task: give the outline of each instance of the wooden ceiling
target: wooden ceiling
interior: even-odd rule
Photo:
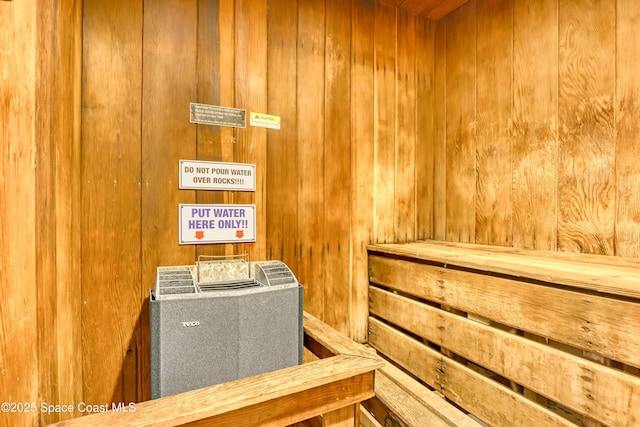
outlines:
[[[432,20],[438,20],[467,2],[469,0],[380,0],[381,3],[400,8],[408,11],[414,14],[427,17]]]

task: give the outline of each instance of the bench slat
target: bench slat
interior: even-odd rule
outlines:
[[[638,304],[602,296],[545,286],[499,277],[445,268],[421,263],[370,254],[370,282],[460,310],[482,316],[503,324],[579,348],[636,367],[640,367],[640,335],[637,328],[640,323],[640,312]]]
[[[389,292],[370,287],[370,312],[412,333],[449,350],[477,364],[581,413],[585,413],[607,425],[628,426],[640,424],[640,378],[610,368],[503,331]]]
[[[505,249],[492,251],[464,246],[441,245],[434,242],[416,242],[404,244],[377,244],[368,246],[369,251],[430,261],[447,265],[505,274],[601,292],[640,299],[640,271],[634,262],[629,259],[616,261],[612,256],[610,260],[603,256],[584,256],[594,262],[579,262],[561,254],[557,257],[536,255],[533,251],[527,255]]]
[[[477,373],[457,362],[447,357],[374,318],[369,318],[370,343],[381,352],[456,403],[492,426],[501,427],[529,426],[533,427],[546,426],[574,426],[570,422],[494,381]]]

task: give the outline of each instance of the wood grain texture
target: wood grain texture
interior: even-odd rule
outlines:
[[[374,5],[366,0],[352,0],[351,76],[351,160],[352,164],[351,207],[351,260],[350,337],[359,342],[366,342],[367,293],[368,285],[366,245],[373,240],[373,204],[374,122]]]
[[[502,426],[506,427],[546,425],[551,426],[569,426],[574,425],[557,415],[490,379],[451,359],[445,357],[437,351],[402,333],[398,330],[374,318],[370,318],[370,338],[372,345],[400,365],[463,408],[493,426]]]
[[[513,15],[512,2],[508,0],[501,0],[493,2],[478,2],[477,7],[476,113],[477,117],[476,142],[476,160],[477,164],[475,212],[476,220],[475,241],[479,243],[512,246],[512,201],[511,140],[510,130],[512,117],[513,27]]]
[[[142,3],[114,2],[84,1],[82,129],[82,330],[84,403],[118,402],[137,399],[137,374],[125,375],[137,361],[140,344],[137,323],[142,303],[140,293],[141,267],[140,263],[141,209],[140,163],[141,129]]]
[[[34,194],[38,177],[35,168],[36,157],[34,135],[36,112],[36,61],[38,49],[36,34],[36,0],[22,2],[0,3],[0,15],[3,25],[0,35],[0,68],[3,78],[0,82],[1,101],[0,106],[0,144],[3,154],[0,160],[0,175],[2,179],[2,190],[0,196],[0,345],[0,400],[38,401],[38,353],[37,307],[34,303],[37,295],[36,281],[37,275],[35,258],[37,242],[33,230],[36,219],[36,201]],[[1,413],[0,426],[25,426],[38,424],[38,414],[21,414]]]
[[[640,3],[628,0],[619,0],[617,4],[616,47],[616,102],[615,111],[616,129],[615,178],[617,187],[616,192],[615,249],[616,255],[640,258],[640,203],[637,193],[640,183],[640,146],[637,141],[640,130],[640,86],[637,80],[637,72],[640,61],[640,41],[637,29],[640,24]]]
[[[395,153],[396,109],[396,10],[377,3],[375,10],[374,31],[375,62],[374,67],[374,202],[373,210],[374,220],[373,242],[392,242],[395,238],[394,228],[395,220]]]
[[[351,188],[352,184],[351,155],[351,121],[344,118],[351,118],[350,85],[351,31],[351,3],[340,0],[326,0],[325,5],[326,10],[325,33],[325,105],[324,184],[325,203],[323,215],[325,219],[324,252],[324,322],[341,332],[349,334],[350,267],[351,237],[350,233],[351,219]]]
[[[475,18],[476,2],[472,0],[447,17],[446,59],[447,63],[446,78],[447,89],[446,98],[446,187],[447,191],[446,214],[446,240],[452,241],[471,242],[475,241],[475,213],[476,155],[475,64],[476,22]]]
[[[266,245],[267,227],[265,211],[267,207],[267,129],[250,126],[248,117],[250,112],[265,113],[267,108],[267,0],[235,0],[235,22],[236,26],[235,39],[235,96],[236,108],[246,109],[247,125],[245,129],[236,129],[236,143],[234,147],[234,161],[242,163],[252,163],[256,165],[256,192],[235,192],[232,197],[235,203],[245,204],[252,203],[256,205],[256,212],[262,212],[256,215],[256,243],[236,244],[236,253],[248,253],[251,260],[262,260],[266,258]]]
[[[416,22],[416,60],[415,64],[416,82],[416,158],[415,162],[416,216],[416,239],[424,239],[433,238],[434,219],[435,141],[435,112],[436,104],[434,70],[435,66],[435,26],[427,20],[418,18]]]
[[[36,212],[34,233],[37,237],[35,256],[36,282],[45,285],[36,287],[37,327],[39,332],[37,342],[38,354],[36,359],[38,367],[38,400],[45,401],[57,398],[58,390],[58,366],[57,353],[50,350],[57,347],[57,333],[56,328],[57,272],[55,248],[56,244],[55,161],[53,155],[57,148],[53,136],[55,119],[52,107],[56,96],[56,87],[49,83],[54,80],[55,74],[53,36],[58,27],[55,16],[55,8],[38,5],[36,16],[36,106],[36,113],[34,123],[34,131],[36,176],[34,196]],[[41,422],[49,423],[58,418],[56,414],[40,414]]]
[[[446,0],[441,2],[438,6],[431,10],[427,14],[430,20],[437,20],[441,19],[464,4],[470,0]]]
[[[178,426],[182,425],[197,426],[213,425],[220,426],[276,426],[289,425],[324,413],[328,413],[357,403],[374,395],[374,371],[383,364],[376,359],[349,355],[342,355],[276,371],[141,403],[137,405],[135,412],[106,412],[57,424],[61,427],[78,425],[89,426]]]
[[[449,258],[445,265],[473,269],[468,271],[450,269],[402,260],[394,260],[381,256],[370,256],[370,274],[372,282],[421,298],[448,305],[456,309],[482,316],[511,327],[542,336],[634,366],[640,364],[637,352],[640,347],[640,340],[635,334],[634,329],[638,319],[636,303],[618,300],[614,298],[550,287],[541,288],[536,283],[492,276],[468,265],[464,266]],[[504,274],[498,263],[493,264],[489,261],[484,268],[495,274]],[[546,283],[561,283],[554,274],[547,274]],[[436,261],[433,256],[429,255],[425,259]],[[577,270],[567,269],[568,276]],[[503,305],[506,300],[510,301],[508,307]],[[518,270],[523,271],[521,263]]]
[[[298,0],[298,65],[297,90],[298,162],[301,173],[298,183],[299,204],[298,208],[299,248],[298,278],[305,286],[305,310],[322,320],[324,316],[324,230],[325,224],[323,215],[325,196],[324,191],[325,169],[324,145],[319,142],[324,140],[325,122],[324,86],[325,36],[325,10],[324,3],[310,0]]]
[[[273,0],[268,3],[268,19],[267,23],[268,35],[268,82],[267,95],[268,113],[281,116],[281,131],[267,131],[267,180],[268,196],[266,202],[268,255],[269,259],[281,259],[297,274],[298,268],[297,250],[298,232],[298,222],[297,213],[293,206],[298,206],[298,184],[300,172],[298,161],[297,105],[296,90],[298,20],[297,1],[283,2]]]
[[[453,427],[466,427],[477,426],[477,423],[473,420],[465,413],[458,408],[452,405],[441,395],[436,392],[425,387],[413,377],[401,369],[390,363],[387,363],[377,371],[376,378],[380,376],[384,376],[394,383],[407,394],[409,398],[417,400],[422,405],[426,407],[449,425]]]
[[[56,145],[56,226],[57,308],[56,330],[57,340],[58,376],[58,402],[81,402],[83,392],[82,379],[81,294],[81,236],[80,232],[81,214],[81,97],[82,67],[82,1],[67,1],[58,6],[57,17],[61,35],[56,38],[57,42],[55,46],[56,58],[55,82],[59,82],[54,105],[57,117],[53,135]],[[70,418],[76,414],[60,414],[59,419]]]
[[[426,407],[422,405],[404,390],[384,375],[376,375],[376,398],[380,400],[393,415],[398,418],[399,422],[403,422],[407,425],[427,425],[435,427],[444,427],[449,425]]]
[[[434,146],[433,150],[434,156],[434,172],[433,185],[434,189],[433,212],[433,238],[437,240],[446,240],[446,221],[447,215],[446,211],[447,197],[447,162],[446,158],[447,134],[446,103],[447,91],[447,64],[446,57],[447,35],[447,26],[444,20],[435,24],[434,47],[435,56],[434,63],[434,92],[436,101],[434,107]]]
[[[0,51],[2,80],[0,87],[3,101],[0,105],[1,135],[0,144],[5,154],[0,165],[3,186],[0,215],[0,250],[3,254],[0,269],[0,293],[2,301],[0,311],[0,391],[0,400],[4,402],[78,402],[82,395],[82,372],[80,326],[79,233],[74,233],[79,227],[79,150],[80,108],[81,5],[71,0],[60,4],[41,2],[25,2],[0,5],[0,16],[5,24],[0,35],[1,44],[9,48]],[[0,426],[35,425],[70,417],[75,414],[44,414],[39,411],[19,411],[4,411],[0,416]]]
[[[141,298],[147,299],[150,289],[155,285],[156,267],[163,265],[181,265],[195,263],[196,249],[191,245],[178,246],[178,203],[195,203],[196,197],[194,190],[178,190],[178,165],[180,159],[195,159],[197,148],[196,125],[191,124],[185,119],[190,104],[197,95],[197,81],[198,77],[196,55],[198,43],[196,31],[198,27],[197,1],[180,2],[160,1],[144,5],[143,31],[142,120],[141,162],[138,166],[142,181],[141,205],[142,281],[140,288]],[[141,339],[145,340],[145,355],[138,360],[141,367],[138,393],[147,396],[149,391],[147,331],[148,308],[146,304],[140,309]],[[134,373],[138,368],[132,367]]]
[[[234,104],[221,104],[221,92],[226,89],[221,88],[221,74],[228,72],[221,62],[222,48],[227,49],[229,45],[222,45],[220,31],[220,0],[215,0],[197,1],[197,17],[198,21],[197,42],[197,77],[195,102],[212,105],[223,105],[228,107]],[[233,154],[222,141],[222,127],[196,124],[196,155],[194,159],[206,161],[233,161]],[[195,191],[195,197],[196,203],[209,204],[229,203],[231,197],[228,191]],[[204,255],[224,256],[227,252],[229,244],[196,245],[196,256]]]
[[[416,228],[416,105],[416,16],[403,11],[399,11],[396,18],[397,36],[396,100],[397,116],[395,146],[395,179],[394,198],[395,202],[394,215],[395,242],[415,241]]]
[[[235,54],[236,50],[235,45],[235,0],[218,0],[218,20],[217,24],[210,24],[217,26],[220,45],[225,47],[219,50],[219,66],[220,70],[219,75],[220,82],[219,83],[220,90],[219,94],[220,104],[223,106],[235,106]],[[236,142],[236,129],[229,127],[220,127],[220,134],[221,154],[223,161],[229,161],[234,160],[234,149]],[[225,244],[225,255],[229,256],[239,253],[232,244]],[[230,203],[234,201],[232,193],[225,193],[224,198],[224,203]]]
[[[557,0],[548,0],[537,2],[514,1],[513,16],[514,59],[512,152],[513,188],[512,198],[513,216],[513,247],[554,250],[557,246],[557,138],[557,79],[557,46],[558,42],[557,27]]]
[[[567,251],[606,254],[613,254],[614,246],[615,196],[615,132],[614,127],[615,59],[611,54],[615,49],[615,3],[605,1],[570,1],[560,0],[558,8],[559,13],[558,86],[559,130],[558,183],[559,210],[558,215],[558,246],[560,250]]]
[[[640,378],[625,374],[610,368],[503,331],[392,293],[371,287],[371,313],[439,346],[443,347],[487,369],[535,391],[573,410],[586,415],[607,425],[633,425],[640,420],[640,405],[634,402],[640,399]]]

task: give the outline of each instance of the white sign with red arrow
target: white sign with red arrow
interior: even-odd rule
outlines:
[[[207,204],[179,204],[179,244],[243,243],[256,241],[255,226],[256,222],[255,205]]]

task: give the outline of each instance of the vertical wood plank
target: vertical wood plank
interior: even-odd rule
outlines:
[[[396,63],[396,9],[377,3],[375,11],[374,32],[375,61],[374,88],[374,230],[374,242],[379,243],[392,242],[395,238],[394,228],[395,222],[395,138],[396,116],[396,87],[395,83]]]
[[[435,26],[425,18],[417,18],[416,27],[416,162],[416,239],[428,239],[433,238],[434,219],[434,182],[435,128],[435,111],[436,107],[435,86]]]
[[[38,396],[37,345],[38,340],[36,302],[36,237],[33,231],[36,215],[36,207],[34,194],[36,181],[34,136],[36,68],[36,0],[18,2],[0,3],[0,19],[3,23],[0,35],[0,73],[3,77],[0,81],[2,100],[0,104],[0,144],[3,154],[0,160],[0,173],[2,177],[2,190],[0,194],[0,299],[0,372],[0,401],[37,401]],[[22,414],[0,413],[0,425],[6,426],[21,425],[37,425],[38,414]]]
[[[299,279],[305,286],[305,310],[319,319],[324,319],[324,267],[323,241],[324,237],[324,158],[324,119],[325,113],[323,92],[324,94],[325,25],[325,3],[312,0],[298,0],[298,24],[297,91],[298,163],[299,167],[298,198],[299,262],[298,267]]]
[[[547,0],[533,3],[521,0],[515,0],[514,5],[514,90],[512,152],[513,191],[512,196],[513,218],[513,246],[532,249],[556,250],[557,237],[557,93],[557,46],[558,42],[557,27],[557,0]]]
[[[446,53],[447,69],[446,120],[447,124],[446,141],[446,187],[447,191],[446,214],[446,237],[448,241],[465,242],[473,242],[475,238],[475,221],[476,147],[475,87],[476,1],[472,0],[447,17],[447,34]]]
[[[559,93],[559,130],[558,189],[559,206],[558,213],[558,246],[561,251],[613,254],[613,246],[615,211],[615,141],[613,100],[615,92],[615,57],[610,53],[615,52],[615,2],[599,0],[569,1],[559,0],[559,64],[558,71]]]
[[[296,255],[296,246],[298,239],[298,225],[297,218],[299,169],[298,164],[298,139],[296,122],[297,114],[296,89],[297,42],[298,32],[298,13],[297,0],[285,3],[277,0],[270,0],[268,4],[268,91],[267,95],[268,113],[281,116],[281,131],[269,131],[267,137],[267,186],[269,194],[267,201],[267,237],[269,258],[283,260],[297,276],[298,262]]]
[[[58,289],[56,305],[57,309],[57,348],[59,389],[58,402],[80,402],[83,397],[82,381],[81,294],[81,242],[80,238],[81,200],[81,164],[80,160],[81,128],[82,37],[82,0],[70,0],[61,3],[58,9],[59,35],[56,48],[57,55],[55,80],[58,84],[56,105],[63,104],[57,111],[59,120],[54,133],[54,139],[60,142],[57,147],[56,172],[56,256]],[[73,417],[77,414],[59,414],[59,419],[63,420]]]
[[[136,326],[141,305],[140,290],[140,224],[141,220],[140,197],[140,160],[142,13],[142,2],[86,0],[84,4],[84,19],[82,139],[82,327],[84,403],[120,402],[130,397],[129,390],[136,389],[137,378],[124,378],[125,365],[135,363],[140,343],[131,341],[136,332]],[[109,325],[109,334],[104,333],[105,325]]]
[[[434,23],[434,50],[435,54],[434,65],[434,94],[435,98],[434,113],[434,178],[433,185],[434,189],[433,212],[433,238],[437,240],[446,240],[446,234],[447,174],[446,148],[447,132],[446,107],[447,87],[446,83],[447,73],[446,48],[447,40],[447,30],[446,19]]]
[[[142,105],[142,127],[141,166],[142,188],[141,198],[142,278],[140,293],[146,297],[155,283],[156,267],[163,265],[194,264],[196,253],[193,245],[178,245],[178,204],[183,203],[192,203],[196,202],[194,190],[178,190],[178,164],[180,159],[194,159],[196,155],[196,127],[186,119],[190,102],[196,99],[197,69],[196,65],[197,39],[196,30],[198,26],[196,0],[177,2],[169,0],[157,0],[144,3],[144,25]],[[148,354],[139,360],[144,367],[141,371],[141,394],[145,395],[149,392]],[[146,328],[147,306],[141,314],[142,335],[147,343],[148,335]]]
[[[345,119],[351,117],[350,70],[351,44],[351,3],[343,0],[326,0],[325,49],[325,124],[324,155],[325,193],[324,214],[325,219],[324,248],[324,290],[325,294],[324,321],[342,333],[349,334],[349,298],[351,291],[350,281],[351,221],[351,205],[350,201],[352,180],[351,173],[351,122]]]
[[[372,3],[366,0],[352,0],[351,94],[351,159],[353,176],[350,196],[352,203],[351,229],[352,239],[351,283],[350,334],[351,338],[360,342],[365,342],[367,338],[368,292],[368,262],[366,245],[372,241],[373,223],[373,174],[374,154],[373,146],[374,136],[374,116],[373,112],[374,96],[374,47],[373,43],[374,7]]]
[[[347,406],[323,415],[322,420],[322,427],[350,427],[359,425],[359,404]]]
[[[218,0],[218,35],[221,48],[219,50],[219,98],[221,106],[235,106],[235,0]],[[220,142],[221,146],[220,150],[221,158],[225,161],[235,161],[234,157],[234,153],[236,130],[230,127],[220,127]],[[235,249],[233,244],[224,244],[224,254],[228,256],[234,254]],[[223,195],[224,203],[233,203],[233,195],[228,192]]]
[[[57,352],[50,350],[57,348],[56,319],[57,315],[56,304],[58,290],[55,245],[56,240],[55,165],[54,153],[57,149],[53,136],[56,119],[53,115],[57,85],[50,84],[55,80],[55,57],[53,36],[59,29],[57,24],[55,7],[44,2],[38,2],[36,8],[36,77],[35,81],[36,105],[34,125],[34,136],[36,159],[35,189],[34,194],[36,211],[34,233],[38,238],[36,242],[35,260],[36,274],[36,297],[38,338],[37,343],[38,401],[55,401],[59,392],[58,383],[58,367]],[[51,423],[57,420],[58,416],[54,414],[39,413],[40,423]]]
[[[202,0],[197,3],[198,30],[197,35],[197,92],[195,102],[213,105],[221,105],[221,74],[229,71],[221,68],[221,50],[229,47],[221,45],[220,28],[220,0]],[[196,156],[197,160],[216,161],[233,161],[233,154],[223,149],[220,126],[196,125]],[[223,191],[196,191],[196,203],[209,204],[228,203],[230,198],[229,192]],[[228,244],[196,245],[196,256],[203,255],[209,255],[220,256],[225,255]]]
[[[235,95],[236,107],[247,109],[247,129],[237,129],[234,151],[235,161],[242,163],[252,163],[256,165],[256,192],[235,193],[234,198],[237,203],[254,203],[256,207],[256,243],[235,245],[237,253],[248,253],[251,260],[262,260],[266,258],[266,229],[267,189],[266,185],[267,163],[267,129],[249,126],[249,112],[265,113],[267,106],[267,0],[236,0],[235,5],[236,38],[235,45]]]
[[[640,187],[640,145],[637,140],[640,133],[640,84],[637,78],[638,68],[640,64],[640,34],[638,30],[640,23],[640,3],[632,0],[618,0],[617,5],[616,66],[616,109],[615,113],[617,126],[616,149],[616,181],[617,187],[616,198],[617,202],[615,230],[615,254],[621,256],[640,257],[640,199],[637,192]]]
[[[477,75],[476,79],[477,145],[476,218],[476,243],[512,246],[511,217],[512,213],[511,198],[512,179],[511,168],[511,152],[510,127],[512,118],[513,22],[512,0],[500,0],[492,2],[478,2],[477,7]]]
[[[395,174],[394,241],[399,242],[406,242],[415,240],[416,223],[416,93],[416,31],[415,16],[403,10],[399,10],[397,14],[396,26],[397,30],[397,67],[396,71],[397,115]]]

